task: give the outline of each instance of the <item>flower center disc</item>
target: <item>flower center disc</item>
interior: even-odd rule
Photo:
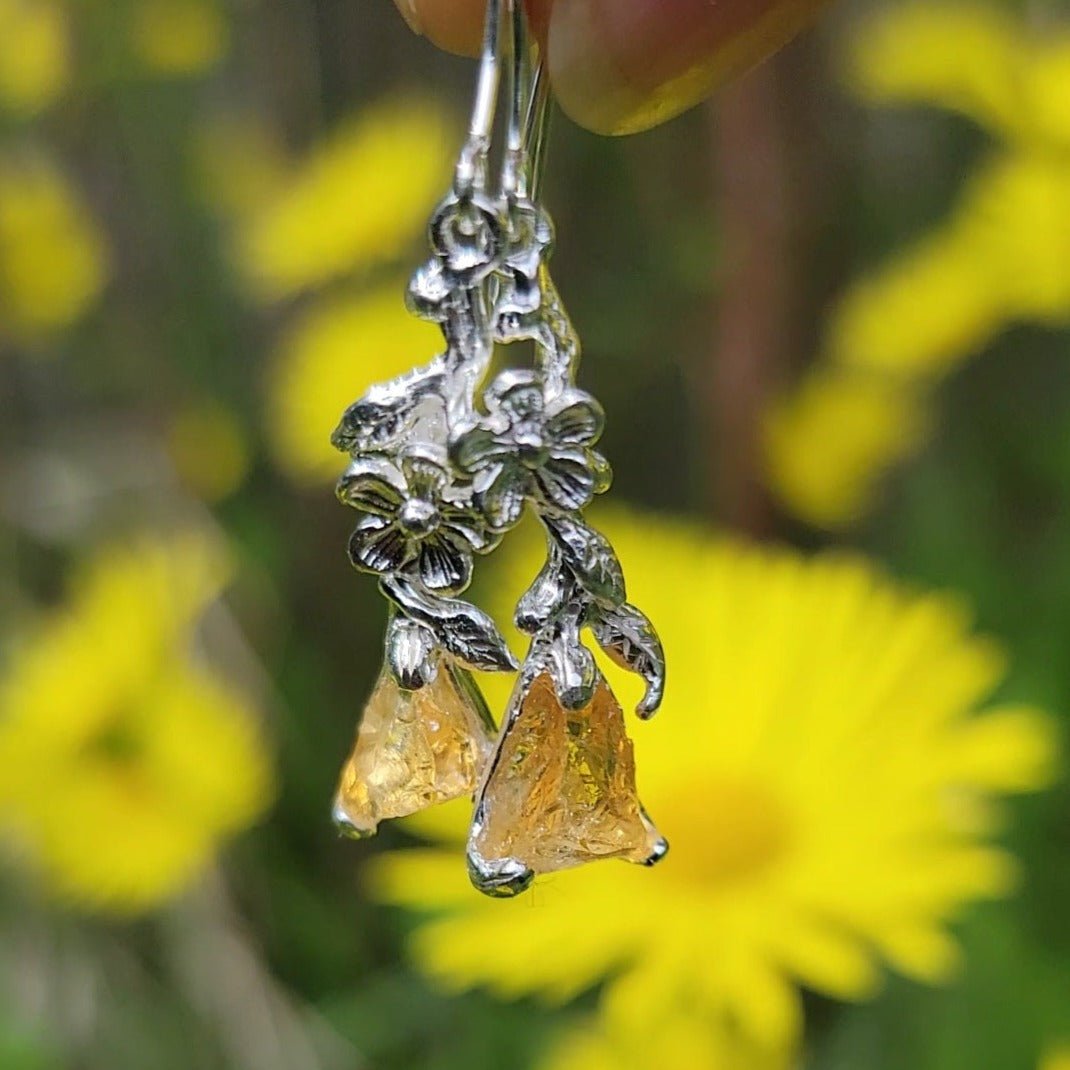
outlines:
[[[439,526],[439,516],[437,508],[430,502],[422,499],[411,499],[406,501],[398,515],[399,522],[403,529],[412,536],[421,537],[431,534]]]
[[[661,821],[670,834],[673,846],[666,863],[680,877],[704,886],[729,884],[755,877],[784,857],[790,842],[790,823],[782,804],[773,794],[756,785],[725,780],[692,785],[681,794],[678,807],[660,804],[657,809]]]

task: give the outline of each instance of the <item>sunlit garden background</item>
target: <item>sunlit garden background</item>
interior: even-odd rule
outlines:
[[[424,220],[446,186],[468,108],[472,66],[412,36],[387,0],[0,0],[0,1069],[520,1070],[1068,1070],[1070,1066],[1070,791],[1063,773],[1070,704],[1070,9],[1051,0],[996,4],[844,1],[813,31],[705,106],[649,134],[609,141],[555,119],[545,197],[558,227],[555,274],[586,346],[581,382],[605,403],[615,490],[596,518],[618,546],[633,597],[661,628],[671,668],[665,709],[648,725],[630,719],[641,792],[673,850],[653,872],[612,861],[547,877],[509,903],[479,897],[464,874],[465,805],[450,804],[355,843],[338,839],[328,819],[336,778],[382,658],[383,600],[345,561],[352,518],[331,490],[344,462],[328,441],[340,411],[370,384],[430,358],[440,336],[403,311],[404,279],[425,254]],[[542,561],[537,539],[523,530],[477,569],[476,594],[501,622]],[[510,682],[486,679],[491,708],[502,710]],[[628,708],[638,687],[620,672],[610,678]]]

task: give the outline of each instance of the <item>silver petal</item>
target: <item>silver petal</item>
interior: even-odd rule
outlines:
[[[400,508],[405,496],[405,480],[396,466],[384,457],[372,455],[363,455],[352,462],[337,484],[336,492],[340,501],[355,508],[382,516],[391,516]]]
[[[510,455],[512,451],[510,446],[499,441],[492,430],[481,426],[477,426],[464,434],[452,445],[451,454],[455,464],[464,471],[474,473],[483,469]]]
[[[442,531],[422,540],[419,551],[418,568],[421,581],[428,590],[456,593],[468,586],[472,573],[472,557]]]
[[[480,515],[465,508],[448,505],[441,507],[441,528],[458,543],[465,544],[475,552],[484,553],[494,548],[500,541],[500,535],[490,531]]]
[[[415,556],[415,546],[394,522],[376,515],[369,515],[360,522],[350,538],[349,555],[354,566],[362,570],[381,574],[401,571]]]
[[[575,511],[589,504],[594,494],[596,479],[583,449],[558,449],[553,451],[546,463],[534,473],[534,478],[546,500],[564,510]]]
[[[484,491],[481,497],[483,509],[492,528],[501,531],[514,526],[520,519],[531,482],[530,473],[516,465],[505,465],[495,482]]]
[[[556,408],[548,417],[546,423],[546,436],[550,440],[563,445],[592,445],[601,436],[605,422],[604,411],[594,398],[579,391],[568,391],[565,400],[565,404]]]

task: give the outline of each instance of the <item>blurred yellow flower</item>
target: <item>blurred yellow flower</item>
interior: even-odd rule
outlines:
[[[275,197],[243,223],[238,242],[238,261],[257,294],[265,299],[277,299],[369,265],[397,258],[420,230],[447,180],[452,139],[439,107],[429,101],[409,100],[384,103],[369,109],[314,150]]]
[[[906,591],[859,558],[829,556],[807,559],[791,551],[754,548],[663,519],[618,513],[601,517],[626,567],[630,595],[658,623],[673,670],[665,710],[654,723],[637,729],[635,741],[641,793],[673,845],[666,860],[654,870],[603,863],[546,877],[516,901],[489,900],[471,890],[462,862],[463,806],[431,813],[419,826],[443,845],[387,853],[375,861],[371,881],[377,898],[433,914],[412,935],[411,952],[421,967],[451,989],[483,984],[505,998],[529,993],[564,1002],[603,980],[600,1017],[616,1041],[682,1014],[712,1023],[714,1051],[741,1033],[772,1053],[791,1049],[801,1030],[801,987],[850,1001],[870,997],[878,987],[881,961],[920,981],[944,982],[958,964],[958,948],[947,927],[970,900],[1007,894],[1015,882],[1014,862],[992,840],[999,796],[1042,788],[1053,775],[1053,725],[1035,709],[1009,705],[974,714],[1003,675],[1003,657],[993,644],[971,634],[968,614],[952,597]],[[499,620],[541,564],[542,549],[534,541],[494,578]],[[625,698],[639,691],[634,680],[606,667]],[[488,693],[501,709],[508,684],[489,679]]]
[[[950,220],[884,272],[847,295],[843,305],[864,304],[871,312],[849,332],[833,332],[832,358],[890,364],[899,352],[904,370],[912,370],[919,354],[935,347],[937,360],[947,368],[969,357],[981,343],[1015,319],[1068,320],[1070,316],[1070,169],[1065,153],[1070,146],[1070,32],[1065,28],[1045,36],[1033,35],[1003,12],[981,4],[911,4],[888,10],[870,22],[856,40],[848,61],[848,84],[872,103],[919,102],[956,110],[985,126],[1002,144],[968,182]],[[941,336],[934,319],[949,314]],[[886,306],[879,324],[876,311],[883,298]],[[916,286],[911,303],[908,290],[912,280]]]
[[[1058,149],[1070,146],[1070,35],[1065,26],[1045,26],[1037,30],[1007,9],[984,2],[953,2],[928,3],[917,0],[886,8],[865,22],[861,31],[852,37],[846,56],[844,79],[853,93],[872,104],[926,104],[959,113],[986,128],[999,139],[1026,151],[1031,148]]]
[[[19,340],[32,339],[73,323],[93,304],[106,281],[107,257],[103,235],[79,197],[55,166],[38,155],[10,155],[0,157],[0,334],[9,333]]]
[[[307,312],[281,342],[269,386],[267,429],[271,449],[279,467],[298,482],[323,482],[339,477],[343,457],[330,445],[330,435],[346,407],[373,383],[400,374],[430,359],[443,345],[439,329],[410,315],[404,307],[404,283],[399,280],[361,295],[326,298]]]
[[[994,157],[975,174],[968,185],[960,213],[959,225],[970,237],[975,259],[986,266],[991,282],[993,312],[1002,315],[1001,330],[1012,320],[1030,320],[1063,325],[1070,321],[1070,164],[1058,155],[1009,153]]]
[[[871,476],[914,450],[923,442],[927,415],[918,399],[884,377],[818,368],[808,374],[794,392],[771,405],[764,416],[767,479],[779,498],[793,513],[823,527],[835,529],[852,522],[869,511],[876,489]]]
[[[981,2],[923,3],[915,0],[890,6],[866,20],[860,31],[852,36],[846,56],[845,80],[856,95],[872,103],[900,102],[933,105],[966,115],[1000,131],[1011,131],[1021,119],[1018,88],[1023,56],[1020,24],[1008,10]]]
[[[213,0],[139,0],[134,6],[130,26],[131,46],[135,54],[148,68],[165,75],[195,75],[211,69],[225,56],[229,42],[229,28],[223,13]]]
[[[1001,143],[976,169],[947,220],[849,288],[829,316],[817,370],[767,423],[766,453],[771,487],[791,510],[809,522],[827,528],[840,528],[861,517],[875,497],[874,487],[882,472],[917,448],[918,436],[908,421],[897,433],[881,422],[867,438],[873,448],[866,451],[848,437],[844,458],[832,458],[832,428],[811,437],[817,419],[786,421],[782,410],[815,413],[821,405],[845,418],[842,393],[821,403],[816,382],[837,384],[843,368],[884,376],[888,391],[903,390],[898,407],[908,411],[936,381],[959,367],[1015,321],[1035,321],[1062,326],[1070,324],[1070,34],[1065,28],[1043,37],[1030,33],[1007,12],[980,3],[911,3],[883,10],[856,35],[847,58],[847,83],[860,97],[874,104],[923,103],[959,112],[987,128]],[[851,469],[852,495],[843,494],[844,467]],[[866,414],[861,410],[851,424],[860,429]]]
[[[70,61],[67,16],[62,4],[51,0],[0,0],[0,109],[19,115],[32,115],[50,104],[66,88]]]
[[[215,502],[225,499],[239,488],[248,472],[250,461],[248,441],[234,413],[217,401],[206,400],[180,410],[173,419],[168,429],[167,446],[178,476],[187,487],[206,501]]]
[[[1070,1045],[1061,1045],[1046,1052],[1040,1062],[1038,1070],[1070,1070]]]
[[[208,116],[195,137],[192,148],[193,179],[212,208],[223,216],[235,219],[259,212],[284,187],[289,165],[277,135],[263,119],[253,114],[228,113]]]
[[[793,1064],[787,1052],[766,1051],[740,1038],[711,1030],[706,1022],[680,1011],[672,1011],[656,1028],[637,1028],[629,1031],[609,1030],[595,1022],[588,1022],[565,1034],[537,1064],[537,1070],[647,1070],[660,1066],[690,1070],[785,1070]]]
[[[875,371],[887,378],[923,383],[936,379],[958,366],[964,356],[978,352],[1000,327],[1004,310],[992,266],[978,256],[974,234],[956,221],[895,256],[873,273],[853,284],[830,314],[827,324],[822,364]],[[882,460],[895,461],[894,451]]]
[[[68,602],[16,651],[0,686],[0,826],[17,854],[38,870],[56,895],[89,908],[124,913],[144,910],[181,891],[211,859],[222,837],[246,826],[264,809],[271,791],[270,765],[245,699],[189,654],[195,624],[226,582],[227,564],[220,547],[202,535],[191,534],[141,543],[98,555],[75,585]]]

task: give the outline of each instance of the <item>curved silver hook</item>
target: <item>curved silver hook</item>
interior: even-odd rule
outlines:
[[[545,152],[550,116],[548,79],[537,46],[533,43],[530,50],[531,64],[530,89],[524,124],[523,142],[524,148],[523,153],[524,165],[521,169],[519,191],[521,195],[533,200],[537,198],[544,170]]]
[[[487,0],[479,73],[467,139],[458,159],[455,182],[458,191],[466,191],[474,187],[483,188],[486,180],[486,162],[492,138],[496,107],[501,78],[501,0]],[[513,0],[504,0],[511,11],[514,6]]]
[[[455,185],[458,192],[486,188],[487,161],[493,138],[495,117],[502,78],[502,59],[506,54],[510,58],[508,83],[509,105],[505,150],[502,161],[501,194],[507,197],[534,197],[540,180],[548,114],[548,92],[539,50],[529,33],[523,0],[487,0],[480,65],[468,136],[457,162]]]
[[[548,94],[543,65],[537,44],[531,37],[522,0],[511,3],[512,45],[510,88],[510,110],[505,158],[503,162],[502,193],[506,196],[533,197],[539,181],[546,131]]]

